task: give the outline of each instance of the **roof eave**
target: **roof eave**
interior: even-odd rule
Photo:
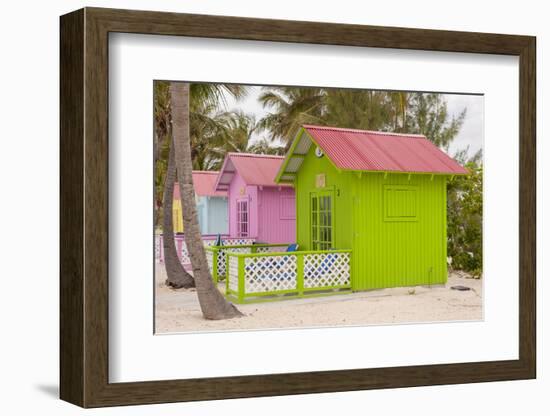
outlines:
[[[286,154],[283,162],[274,180],[275,183],[278,184],[282,182],[285,183],[291,183],[293,182],[288,182],[281,180],[281,176],[285,173],[287,166],[292,156],[297,145],[301,139],[302,135],[304,131],[304,127],[300,127],[300,129],[296,135],[289,149]]]
[[[229,159],[229,154],[227,154],[224,159],[224,161],[218,173],[214,187],[215,192],[216,191],[220,191],[227,192],[227,190],[223,189],[218,189],[219,183],[223,174],[224,170],[225,172],[226,165]]]
[[[357,169],[352,169],[340,168],[339,170],[343,172],[352,172],[356,173],[360,172],[369,173],[376,173],[399,174],[424,175],[450,176],[465,176],[470,175],[471,172],[467,171],[468,172],[442,172],[420,171],[409,171],[387,170],[379,170]]]

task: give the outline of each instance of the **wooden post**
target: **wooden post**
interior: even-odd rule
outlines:
[[[302,297],[304,293],[304,255],[302,254],[296,254],[297,264],[297,278],[296,285],[297,283],[298,296]]]

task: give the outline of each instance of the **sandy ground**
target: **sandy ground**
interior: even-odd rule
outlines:
[[[163,265],[156,264],[156,295],[155,316],[157,333],[210,331],[333,326],[449,321],[482,320],[482,280],[464,278],[452,272],[445,287],[418,287],[395,288],[348,294],[302,299],[285,300],[243,305],[237,305],[245,317],[218,321],[203,320],[195,290],[178,289],[174,290],[164,286],[165,272]],[[455,285],[468,286],[474,290],[460,291],[449,289]],[[220,289],[223,293],[224,284],[220,284]]]

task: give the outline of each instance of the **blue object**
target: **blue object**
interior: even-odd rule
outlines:
[[[287,247],[286,252],[294,252],[298,250],[298,244],[294,243],[292,244],[291,244]]]

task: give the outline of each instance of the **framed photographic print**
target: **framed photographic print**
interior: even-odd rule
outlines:
[[[61,399],[85,407],[92,407],[525,379],[536,377],[535,191],[535,37],[89,8],[61,16],[61,339]]]

